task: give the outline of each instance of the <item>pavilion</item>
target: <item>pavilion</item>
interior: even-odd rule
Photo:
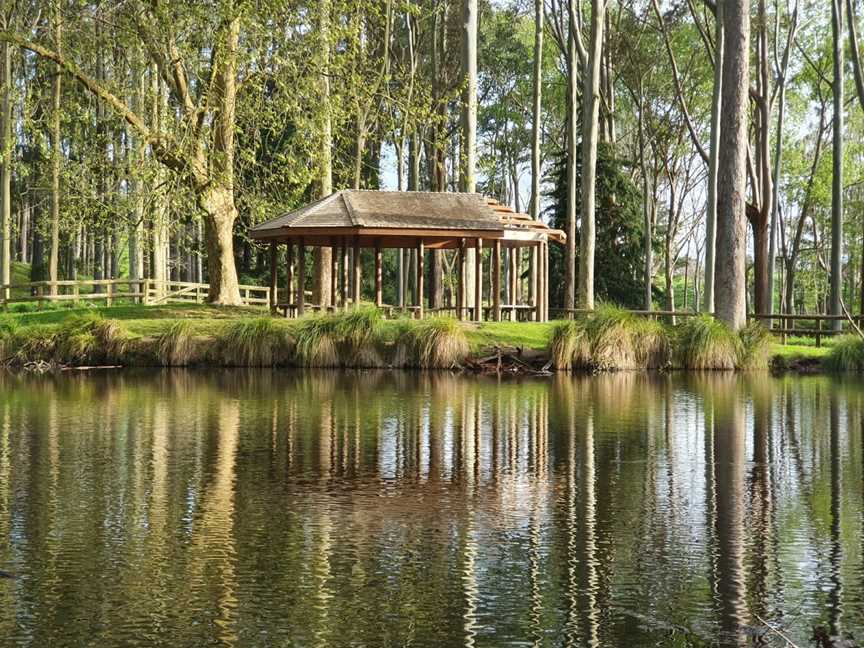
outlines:
[[[306,291],[306,248],[327,247],[333,248],[330,291],[333,297],[333,309],[361,302],[361,248],[374,249],[375,272],[374,303],[390,313],[400,307],[384,305],[382,285],[382,251],[386,249],[415,250],[413,305],[402,303],[401,308],[421,317],[430,310],[451,312],[461,318],[468,316],[478,321],[487,316],[499,322],[504,311],[512,319],[519,317],[540,321],[548,320],[548,251],[550,242],[563,244],[566,239],[563,233],[480,194],[466,193],[343,190],[251,228],[249,234],[253,240],[270,243],[271,275],[271,309],[291,316],[326,307],[308,302]],[[424,254],[425,250],[455,250],[457,275],[455,303],[448,308],[424,309]],[[280,243],[287,246],[287,300],[278,299],[277,270]],[[480,296],[472,304],[466,285],[466,250],[475,248],[474,295]],[[520,267],[525,249],[529,250],[527,290],[516,289],[518,278],[524,274]],[[502,249],[506,251],[508,284],[502,291]],[[490,277],[487,305],[483,303],[484,276]],[[482,251],[485,246],[491,250],[485,263]],[[484,265],[491,266],[484,275]]]

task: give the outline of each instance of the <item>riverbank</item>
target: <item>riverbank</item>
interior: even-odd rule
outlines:
[[[624,320],[614,308],[583,324],[512,322],[461,323],[441,318],[421,321],[385,320],[371,308],[334,317],[308,317],[298,321],[268,317],[262,309],[179,304],[159,306],[120,306],[0,314],[0,357],[7,366],[43,365],[56,366],[253,366],[394,367],[444,368],[459,366],[482,370],[486,367],[508,365],[512,371],[566,368],[590,370],[696,368],[697,360],[682,359],[675,346],[691,342],[682,342],[682,327],[673,328],[646,320]],[[803,344],[785,345],[762,341],[755,364],[804,373],[822,372],[830,348]],[[570,335],[567,341],[570,361],[561,360],[561,336]],[[734,368],[735,360],[706,360],[720,363],[716,368]],[[705,336],[705,331],[697,331],[689,337]]]

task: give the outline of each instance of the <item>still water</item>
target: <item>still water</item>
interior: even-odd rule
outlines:
[[[0,579],[0,646],[167,646],[621,646],[786,645],[767,623],[808,647],[814,631],[864,638],[864,433],[864,385],[821,378],[620,375],[511,382],[414,373],[167,372],[98,373],[42,377],[0,376],[0,568],[14,577]]]

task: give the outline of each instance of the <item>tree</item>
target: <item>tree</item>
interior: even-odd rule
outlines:
[[[592,0],[592,18],[583,93],[583,107],[581,197],[580,259],[579,274],[579,307],[585,309],[594,310],[595,198],[599,108],[600,100],[600,70],[602,62],[603,30],[605,19],[606,0]]]
[[[462,146],[460,166],[460,185],[463,192],[472,193],[476,191],[476,146],[477,124],[477,37],[478,11],[477,0],[463,0],[462,76],[464,84],[461,119],[462,131]],[[465,282],[466,304],[469,308],[474,306],[475,302],[481,299],[481,295],[475,295],[475,254],[473,249],[468,248],[465,257]]]
[[[238,215],[234,192],[235,119],[238,78],[238,51],[242,12],[230,2],[221,4],[212,25],[212,41],[207,45],[212,55],[203,76],[205,83],[190,83],[183,54],[176,38],[176,22],[201,21],[204,15],[195,11],[184,14],[179,4],[167,6],[157,1],[153,3],[130,3],[130,20],[139,39],[180,108],[182,139],[178,139],[166,130],[155,130],[103,81],[88,74],[74,61],[63,54],[8,30],[0,33],[0,40],[17,45],[55,63],[91,93],[111,111],[131,126],[151,149],[155,158],[179,177],[193,194],[204,215],[205,237],[210,288],[209,302],[234,306],[241,302],[234,256],[233,227]]]
[[[838,316],[842,315],[842,258],[843,236],[843,165],[844,105],[844,28],[843,24],[844,14],[843,0],[832,0],[833,68],[833,154],[831,232],[831,263],[830,270],[831,292],[831,315]],[[836,319],[833,326],[839,331],[843,323]]]
[[[718,161],[718,187],[724,189],[718,194],[716,267],[714,289],[716,316],[734,330],[742,328],[746,322],[746,227],[745,223],[748,132],[750,16],[750,0],[728,0],[723,4],[724,52],[722,71],[722,107],[720,123],[720,141]]]
[[[628,171],[628,163],[615,156],[614,147],[607,143],[599,143],[596,167],[595,204],[604,217],[597,222],[596,239],[596,294],[599,299],[633,308],[641,307],[643,288],[642,265],[642,243],[644,235],[641,208],[642,198]],[[549,196],[552,201],[548,211],[552,225],[557,228],[563,228],[567,218],[568,187],[566,154],[559,156],[552,170],[553,191]],[[550,300],[558,305],[565,302],[563,279],[565,275],[566,253],[558,246],[553,246],[550,253]],[[577,199],[581,200],[581,155],[577,160]],[[576,238],[577,250],[581,231],[577,230]]]

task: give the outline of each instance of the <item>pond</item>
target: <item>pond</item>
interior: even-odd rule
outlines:
[[[445,374],[166,370],[159,372],[87,372],[45,376],[0,375],[0,571],[0,643],[4,646],[167,646],[618,646],[785,645],[769,625],[805,647],[816,633],[864,638],[864,384],[823,378],[773,378],[763,375],[613,375],[500,382]]]

